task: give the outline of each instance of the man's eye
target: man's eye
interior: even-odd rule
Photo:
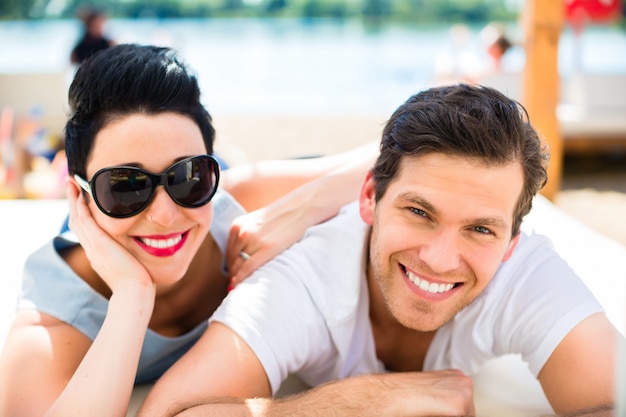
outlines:
[[[488,228],[481,226],[475,226],[473,229],[479,233],[487,235],[488,234],[492,234],[491,230],[488,229]]]
[[[422,210],[421,209],[412,207],[412,208],[409,209],[415,214],[419,216],[426,217],[427,217],[427,213]]]

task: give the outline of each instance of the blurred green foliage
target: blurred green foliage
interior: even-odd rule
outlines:
[[[73,18],[82,7],[89,6],[96,7],[105,11],[111,18],[154,18],[269,17],[352,19],[357,18],[375,22],[394,21],[398,22],[429,23],[508,21],[516,19],[519,11],[514,5],[520,3],[509,0],[92,0],[87,2],[83,0],[0,0],[0,20],[60,18]]]

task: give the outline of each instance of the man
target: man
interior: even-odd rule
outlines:
[[[359,202],[346,206],[338,216],[309,230],[303,239],[238,285],[212,317],[210,327],[195,347],[157,384],[145,403],[144,413],[195,415],[386,415],[465,415],[474,413],[469,379],[457,371],[431,371],[457,369],[472,375],[486,360],[510,353],[520,353],[539,382],[556,413],[567,413],[613,403],[615,341],[621,337],[605,316],[600,305],[544,237],[520,232],[520,225],[539,189],[545,184],[547,156],[522,107],[493,89],[466,85],[431,88],[412,97],[394,113],[384,129],[379,159],[363,183]],[[257,399],[275,393],[289,374],[296,374],[315,389],[281,400]]]

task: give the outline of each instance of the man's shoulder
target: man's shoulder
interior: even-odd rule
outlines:
[[[526,305],[540,303],[550,294],[557,299],[562,292],[562,288],[568,288],[580,294],[587,292],[580,278],[567,262],[559,254],[548,237],[534,233],[527,234],[522,232],[519,243],[510,258],[501,264],[494,277],[477,300],[477,305],[482,305],[484,309],[488,306],[496,309],[512,307],[511,303],[516,306],[520,304]]]
[[[523,277],[528,279],[543,280],[546,274],[552,274],[557,271],[575,277],[576,276],[567,263],[559,254],[556,250],[551,240],[546,236],[541,234],[521,232],[518,245],[513,252],[510,258],[503,262],[497,272],[494,278],[495,282],[512,279],[518,281]]]
[[[291,247],[296,253],[316,264],[320,264],[320,259],[324,260],[323,265],[330,266],[337,262],[342,263],[346,261],[360,259],[363,255],[363,248],[366,247],[369,234],[369,226],[363,222],[360,216],[357,203],[352,203],[343,207],[335,217],[308,229],[301,240]]]
[[[364,265],[369,234],[369,226],[363,222],[360,216],[357,204],[353,203],[343,207],[338,215],[323,223],[308,229],[301,241],[294,245],[295,251],[318,271],[325,271],[323,275],[358,270]]]
[[[352,316],[355,307],[363,296],[369,232],[369,227],[360,217],[357,204],[349,204],[342,209],[338,215],[324,223],[310,228],[302,239],[273,260],[268,264],[274,264],[267,271],[269,275],[277,273],[288,274],[290,280],[299,280],[311,299],[318,307],[327,320],[336,321],[341,317]]]

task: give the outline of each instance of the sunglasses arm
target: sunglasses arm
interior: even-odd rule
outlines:
[[[74,178],[81,188],[85,191],[91,196],[92,196],[92,192],[90,184],[85,180],[78,175],[76,174],[75,173]]]

